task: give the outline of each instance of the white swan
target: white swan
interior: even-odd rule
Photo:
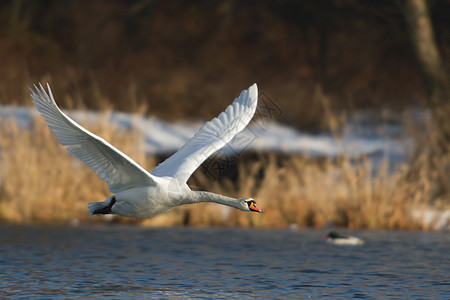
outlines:
[[[159,165],[150,173],[143,168],[126,155],[101,138],[88,131],[71,119],[59,109],[54,99],[49,85],[47,84],[48,94],[41,85],[34,90],[30,88],[34,104],[62,145],[87,165],[104,181],[109,185],[110,191],[114,194],[104,201],[89,203],[89,215],[104,214],[115,214],[127,217],[140,218],[148,218],[167,211],[179,205],[201,202],[213,202],[233,207],[245,211],[263,212],[257,206],[253,198],[242,198],[236,199],[213,193],[202,191],[192,191],[186,183],[191,174],[198,168],[203,161],[227,143],[239,132],[244,129],[254,115],[256,109],[258,93],[256,84],[241,92],[240,96],[216,118],[204,124],[194,136],[174,154]]]

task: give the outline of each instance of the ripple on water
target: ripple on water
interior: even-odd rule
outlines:
[[[187,228],[161,229],[148,229],[128,226],[94,227],[76,227],[5,226],[0,229],[0,297],[23,298],[52,298],[77,299],[90,297],[137,298],[197,298],[234,299],[267,297],[308,298],[358,298],[362,299],[385,298],[424,298],[448,296],[450,288],[448,277],[450,254],[448,250],[450,239],[448,233],[359,231],[350,234],[362,235],[367,242],[364,247],[341,247],[328,244],[322,239],[324,232],[317,230],[254,230],[230,228],[198,229]]]

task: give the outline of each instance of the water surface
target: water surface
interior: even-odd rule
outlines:
[[[341,299],[357,298],[364,299],[442,299],[450,297],[450,232],[364,231],[346,232],[363,238],[367,243],[362,246],[338,246],[325,243],[323,230],[297,230],[281,229],[273,230],[222,228],[173,228],[153,229],[119,225],[99,226],[89,225],[78,227],[12,226],[0,225],[0,298],[65,299],[105,298],[118,299],[183,299],[187,298],[198,299],[250,299],[254,298]]]

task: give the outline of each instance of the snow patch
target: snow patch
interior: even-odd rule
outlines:
[[[339,138],[333,137],[330,133],[310,134],[276,122],[252,123],[242,132],[235,137],[228,145],[219,151],[226,154],[239,154],[245,150],[260,151],[273,151],[281,153],[300,153],[312,156],[333,157],[344,155],[355,158],[365,154],[380,160],[386,158],[391,162],[401,162],[406,160],[407,149],[411,148],[412,143],[405,133],[400,123],[383,124],[383,122],[369,122],[363,117],[357,114],[344,127]],[[204,122],[194,122],[178,121],[171,123],[158,118],[120,112],[114,112],[106,114],[92,111],[64,111],[78,123],[95,122],[107,118],[108,122],[120,129],[130,129],[138,131],[144,138],[145,144],[145,150],[148,155],[168,155],[180,148],[201,126]],[[0,124],[11,117],[15,119],[19,128],[32,128],[33,124],[32,120],[40,116],[33,107],[0,106]]]

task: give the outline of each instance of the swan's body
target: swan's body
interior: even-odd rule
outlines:
[[[262,212],[252,198],[242,198],[236,199],[217,194],[200,191],[192,191],[186,183],[190,176],[200,165],[208,157],[227,143],[239,132],[245,128],[253,116],[256,110],[258,91],[255,83],[248,90],[244,90],[225,111],[216,118],[204,124],[194,136],[174,154],[149,173],[126,155],[101,138],[88,131],[68,117],[58,108],[48,85],[48,94],[41,85],[30,92],[38,110],[47,122],[49,126],[63,146],[68,146],[68,150],[76,156],[95,172],[103,180],[109,185],[109,189],[114,195],[102,202],[94,202],[89,204],[89,211],[91,215],[100,214],[116,214],[127,217],[140,218],[148,218],[167,211],[179,205],[201,202],[213,202],[233,207],[245,211]]]
[[[327,234],[327,243],[329,243],[339,245],[363,245],[364,241],[361,239],[357,237],[349,236],[345,236],[341,235],[335,231],[332,231]]]

